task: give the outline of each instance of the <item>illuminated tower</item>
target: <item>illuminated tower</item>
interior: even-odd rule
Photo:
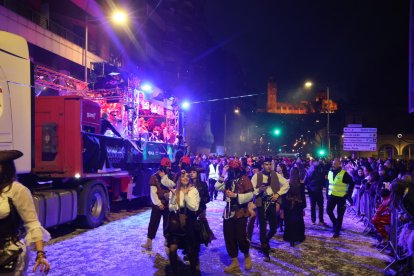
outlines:
[[[277,111],[277,89],[276,82],[274,78],[275,77],[270,77],[268,81],[267,96],[267,112],[270,113],[276,113]]]

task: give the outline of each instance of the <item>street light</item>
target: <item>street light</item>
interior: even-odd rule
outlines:
[[[328,158],[330,155],[330,147],[331,149],[330,142],[330,114],[331,110],[330,99],[330,91],[329,87],[326,88],[327,96],[327,102],[328,106],[327,117],[327,134],[328,150],[327,148],[328,154]],[[310,89],[313,85],[314,84],[310,81],[306,81],[304,85],[306,87],[304,88]]]
[[[227,152],[226,146],[227,130],[227,113],[225,109],[224,114],[224,132],[223,147],[223,151],[225,155]],[[233,110],[234,114],[235,114],[239,115],[240,113],[240,109],[241,108],[237,107]]]
[[[84,63],[85,67],[83,68],[85,69],[84,74],[84,81],[87,82],[87,74],[88,70],[87,63],[88,43],[88,22],[98,21],[100,19],[89,19],[87,13],[85,16],[85,40],[84,59]],[[116,10],[112,15],[112,22],[118,25],[122,25],[127,23],[128,19],[128,14],[125,12],[120,10]]]
[[[128,20],[128,15],[125,11],[119,10],[118,10],[114,12],[112,16],[112,21],[117,24],[126,24]]]
[[[313,85],[314,84],[310,81],[306,81],[304,85],[305,88],[310,89]]]

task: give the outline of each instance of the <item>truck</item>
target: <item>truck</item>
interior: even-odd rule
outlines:
[[[69,93],[52,96],[43,96],[34,89],[36,78],[42,83],[50,72],[36,73],[30,59],[27,41],[23,37],[0,30],[0,150],[20,150],[24,155],[15,161],[19,181],[31,190],[40,222],[48,228],[74,221],[78,222],[82,227],[93,228],[102,224],[111,206],[110,196],[114,189],[120,189],[127,199],[149,196],[149,178],[157,170],[160,159],[167,156],[172,160],[176,154],[185,155],[186,146],[156,141],[152,142],[140,137],[123,138],[100,135],[101,111],[101,104],[84,95],[88,93],[73,94]],[[111,162],[112,170],[100,170],[101,157]],[[50,81],[50,85],[56,85],[56,82]],[[171,109],[169,113],[176,112]]]

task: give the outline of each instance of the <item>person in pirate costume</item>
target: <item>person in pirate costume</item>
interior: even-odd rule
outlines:
[[[200,196],[196,187],[190,183],[190,179],[188,174],[186,171],[182,171],[175,190],[171,190],[169,200],[169,212],[168,225],[165,229],[165,235],[168,244],[170,265],[174,274],[178,275],[178,260],[177,249],[185,249],[190,263],[191,274],[194,275],[199,271],[199,258],[200,244],[198,239],[198,235],[196,227],[196,222],[200,205]]]
[[[49,273],[50,266],[46,258],[46,254],[44,250],[43,243],[50,239],[50,235],[41,225],[37,216],[32,196],[28,188],[16,181],[16,168],[13,161],[23,155],[20,151],[14,150],[5,150],[0,152],[0,274],[11,275],[25,275],[29,261],[30,253],[29,247],[37,251],[33,273],[38,269],[42,272]],[[23,239],[22,230],[23,226],[26,234]]]
[[[206,204],[210,202],[209,189],[207,183],[201,180],[201,176],[200,174],[201,168],[195,167],[193,166],[188,169],[189,173],[190,179],[191,184],[198,190],[200,198],[200,204],[199,209],[197,213],[198,215],[198,219],[203,221],[205,224],[210,235],[210,242],[216,238],[213,233],[209,226],[206,215],[206,211],[207,207]]]
[[[295,242],[302,243],[305,239],[304,209],[306,208],[305,188],[304,183],[301,183],[300,171],[298,167],[294,167],[290,169],[289,186],[289,190],[286,195],[283,201],[283,208],[285,216],[285,229],[283,237],[284,240],[290,242],[291,247],[295,246]]]
[[[250,215],[247,226],[247,236],[249,241],[251,242],[253,233],[257,218],[256,213],[256,206],[253,201],[252,201],[248,203],[248,208]],[[249,178],[251,178],[262,169],[260,168],[262,167],[260,163],[254,163],[252,166],[252,172]]]
[[[215,185],[216,190],[225,192],[226,198],[226,205],[223,216],[223,230],[225,243],[227,251],[232,260],[231,264],[223,270],[227,273],[240,271],[240,266],[237,258],[239,249],[245,256],[244,266],[246,270],[250,270],[252,267],[252,261],[249,253],[250,243],[247,237],[247,221],[249,216],[248,203],[253,199],[253,187],[251,182],[247,175],[242,170],[241,163],[236,159],[229,162],[229,167],[226,181],[224,181],[224,177],[221,175]]]
[[[197,212],[197,216],[198,222],[203,224],[205,230],[204,234],[205,239],[199,241],[201,242],[197,244],[198,248],[198,252],[200,250],[199,245],[203,242],[207,247],[210,242],[216,238],[209,225],[206,215],[207,203],[210,202],[209,188],[206,182],[203,181],[202,182],[200,172],[204,169],[194,166],[186,168],[186,171],[188,171],[190,179],[190,184],[197,189],[200,199],[199,208]],[[183,260],[185,261],[189,261],[188,251],[185,248],[183,252],[184,257]]]
[[[277,228],[277,223],[278,217],[276,205],[280,205],[282,198],[281,196],[287,193],[289,189],[289,182],[281,175],[276,173],[272,168],[272,159],[266,157],[262,165],[262,171],[255,174],[252,178],[252,183],[254,188],[255,200],[259,222],[260,234],[260,240],[264,257],[264,261],[269,262],[271,258],[269,254],[270,250],[269,242],[276,232]],[[269,223],[269,230],[266,234],[267,222]]]
[[[146,243],[145,243],[140,246],[151,251],[152,247],[152,240],[155,238],[162,216],[163,220],[163,229],[165,229],[167,224],[168,218],[168,201],[170,190],[174,188],[175,184],[173,180],[171,180],[173,177],[170,171],[171,167],[171,162],[169,158],[165,157],[161,159],[159,170],[155,174],[151,176],[150,181],[150,196],[152,203],[152,208],[151,212],[150,221],[148,227],[147,239]]]
[[[189,156],[182,156],[179,161],[178,166],[174,172],[172,173],[175,173],[174,179],[173,179],[176,184],[178,180],[179,181],[180,176],[183,171],[189,172],[189,169],[191,165],[191,160]]]

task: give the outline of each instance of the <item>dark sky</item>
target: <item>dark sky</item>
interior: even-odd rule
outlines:
[[[380,132],[386,133],[403,132],[414,132],[414,116],[408,114],[408,54],[409,0],[372,1],[358,0],[336,1],[312,1],[206,0],[205,14],[207,30],[217,44],[221,45],[221,49],[236,56],[241,65],[246,81],[246,94],[253,92],[266,92],[267,80],[269,76],[275,76],[280,96],[283,100],[289,100],[300,91],[305,80],[312,79],[321,89],[329,85],[331,92],[331,97],[342,104],[347,113],[366,126],[378,127]]]

